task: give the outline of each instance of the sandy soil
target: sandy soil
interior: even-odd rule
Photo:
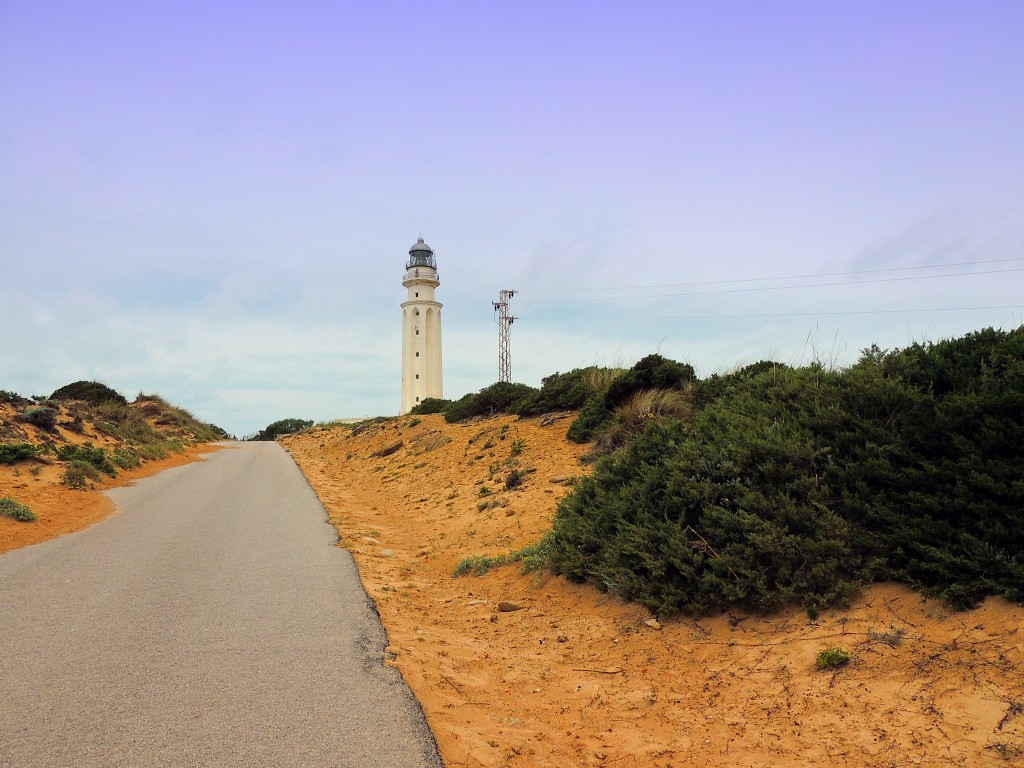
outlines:
[[[848,609],[825,612],[814,622],[799,610],[772,616],[725,615],[707,619],[660,618],[588,587],[508,566],[479,577],[452,577],[453,568],[467,555],[500,554],[536,541],[549,526],[557,500],[569,490],[565,479],[587,472],[577,461],[583,449],[564,440],[565,419],[543,427],[537,420],[496,419],[464,425],[446,425],[440,416],[394,419],[354,435],[347,427],[325,428],[283,440],[323,501],[344,545],[354,553],[366,588],[377,605],[390,639],[388,662],[399,668],[420,700],[448,766],[941,766],[997,766],[1024,763],[1024,608],[993,599],[974,612],[954,613],[898,585],[876,585]],[[818,652],[834,645],[850,651],[852,662],[837,671],[820,671],[815,663]],[[505,477],[512,469],[531,470],[520,488],[504,491]]]

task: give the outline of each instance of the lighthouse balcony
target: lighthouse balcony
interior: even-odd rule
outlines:
[[[436,268],[427,268],[415,267],[410,265],[406,267],[406,271],[403,277],[403,283],[410,281],[423,280],[435,282],[439,282],[439,276]]]

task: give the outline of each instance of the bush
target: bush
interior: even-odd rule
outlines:
[[[700,421],[693,428],[700,437],[691,437],[680,421],[651,422],[620,451],[600,461],[592,476],[581,479],[557,509],[554,525],[553,563],[556,569],[573,580],[592,580],[602,589],[643,604],[658,614],[714,612],[733,606],[762,611],[774,610],[789,601],[840,601],[850,593],[848,574],[862,566],[851,546],[846,524],[838,515],[821,510],[823,490],[802,480],[800,467],[815,460],[815,449],[798,435],[783,440],[739,413],[727,421]],[[737,446],[741,434],[748,442]]]
[[[615,410],[628,402],[636,393],[646,390],[688,390],[696,380],[694,369],[689,365],[665,359],[661,355],[653,354],[641,359],[630,369],[610,379],[605,389],[594,391],[585,402],[577,419],[570,425],[567,436],[572,442],[583,443],[590,441],[601,428],[612,421]]]
[[[66,463],[62,479],[62,483],[69,488],[74,489],[87,489],[90,481],[97,482],[100,478],[100,474],[94,465],[86,461],[80,460],[72,460]]]
[[[279,436],[293,433],[312,426],[314,421],[295,418],[290,418],[277,421],[270,424],[262,430],[252,437],[247,439],[258,441],[273,441]]]
[[[93,405],[98,405],[109,402],[127,405],[127,399],[115,390],[99,382],[91,381],[79,381],[64,386],[56,390],[50,395],[50,399],[60,401],[76,400],[88,402]]]
[[[37,515],[27,506],[18,502],[8,497],[4,497],[0,499],[0,515],[12,518],[21,522],[34,522],[38,520]]]
[[[164,440],[164,436],[149,423],[143,410],[114,401],[106,401],[96,406],[93,414],[97,430],[117,438],[138,444],[158,443]]]
[[[822,670],[837,669],[842,667],[849,663],[851,659],[850,653],[841,647],[831,647],[821,651],[817,656],[817,667]]]
[[[499,382],[485,388],[474,394],[469,394],[449,405],[443,412],[446,422],[450,423],[464,420],[477,416],[490,416],[500,413],[514,413],[521,402],[534,394],[537,390],[525,384],[505,382]]]
[[[120,447],[115,449],[111,457],[111,461],[120,468],[125,470],[134,468],[141,465],[142,459],[136,451],[130,448]]]
[[[37,427],[47,430],[54,430],[58,413],[57,409],[46,406],[37,406],[26,409],[21,416],[22,420]]]
[[[522,485],[527,473],[517,468],[511,470],[507,476],[505,482],[505,490],[511,490]]]
[[[590,441],[599,428],[605,424],[611,417],[611,411],[605,406],[603,393],[594,393],[586,401],[577,417],[570,425],[567,432],[567,437],[570,441],[582,444]]]
[[[664,419],[668,418],[689,419],[692,415],[692,410],[690,393],[676,390],[655,389],[637,391],[613,412],[612,421],[604,426],[596,437],[593,458],[610,452],[623,445],[630,436],[643,428],[653,419]]]
[[[581,408],[591,392],[587,382],[588,369],[575,369],[564,374],[556,373],[542,379],[541,387],[518,404],[515,412],[519,415],[525,417],[566,410],[577,410]]]
[[[13,464],[22,461],[36,458],[38,454],[38,450],[34,445],[27,443],[15,443],[13,444],[4,444],[0,445],[0,464]]]
[[[972,606],[989,594],[1024,603],[1024,488],[1019,469],[1024,450],[1024,327],[1011,332],[983,331],[960,339],[884,353],[874,348],[846,371],[824,371],[818,365],[796,370],[764,365],[717,378],[712,388],[700,383],[691,423],[654,421],[626,439],[622,449],[599,461],[592,476],[581,480],[557,508],[551,562],[570,579],[589,580],[662,613],[718,611],[732,606],[769,611],[787,602],[802,603],[810,610],[844,601],[862,584],[881,579],[896,579],[960,608]]]
[[[63,462],[72,463],[83,463],[89,465],[99,472],[102,472],[112,477],[116,477],[117,471],[105,448],[95,448],[89,442],[84,445],[67,445],[60,448],[57,452],[57,458]]]
[[[26,398],[24,398],[12,391],[4,390],[0,390],[0,403],[17,405],[26,402]]]
[[[412,408],[409,413],[413,415],[426,415],[443,412],[452,402],[451,400],[428,397]]]

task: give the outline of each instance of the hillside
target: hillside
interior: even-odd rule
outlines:
[[[92,382],[79,382],[37,401],[3,391],[0,401],[0,498],[28,508],[37,520],[24,522],[0,514],[0,553],[82,529],[115,512],[113,505],[100,491],[197,459],[198,453],[209,449],[208,442],[224,438],[224,432],[154,395],[140,395],[133,403],[101,385],[75,389],[76,385],[96,385]]]
[[[734,611],[703,619],[655,617],[641,606],[543,572],[522,574],[516,565],[493,569],[482,576],[453,577],[453,571],[537,542],[551,526],[557,501],[567,493],[573,478],[590,472],[579,460],[590,447],[565,440],[568,418],[550,422],[506,416],[449,425],[439,414],[358,425],[318,427],[283,439],[325,505],[378,608],[390,639],[389,662],[399,668],[422,703],[447,765],[516,766],[556,765],[739,766],[759,765],[926,766],[1011,764],[1024,758],[1024,608],[993,597],[974,610],[959,612],[889,582],[861,592],[847,608],[823,610],[812,620],[804,608],[786,608],[766,616]],[[816,656],[829,646],[848,650],[851,662],[837,669],[819,670]]]

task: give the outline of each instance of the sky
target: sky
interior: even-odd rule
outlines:
[[[535,386],[550,373],[591,365],[627,365],[654,351],[693,364],[701,377],[759,360],[847,366],[871,343],[890,349],[1024,321],[1024,3],[990,1],[566,2],[257,2],[0,0],[0,388],[37,396],[79,379],[100,380],[129,396],[154,392],[241,437],[281,418],[334,419],[396,414],[400,408],[402,275],[410,246],[422,235],[436,252],[443,312],[444,395],[453,399],[497,381],[497,328],[492,305],[501,289],[512,289],[511,378]]]

